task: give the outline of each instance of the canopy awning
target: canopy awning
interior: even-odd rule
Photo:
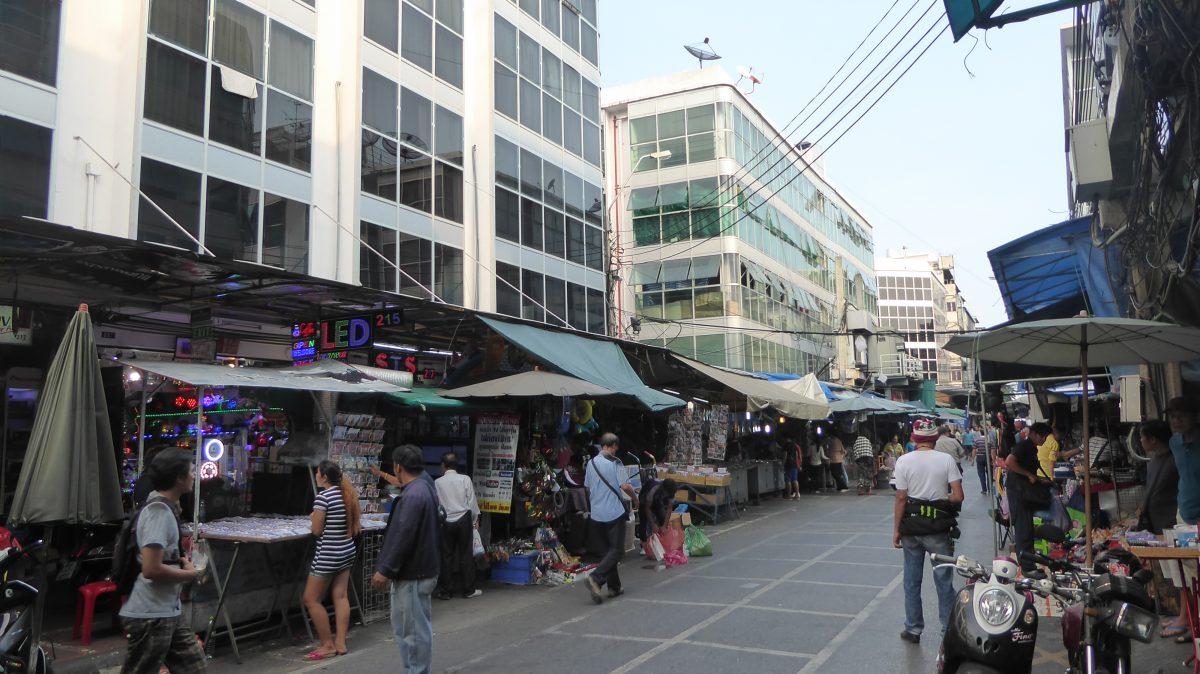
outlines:
[[[393,393],[391,397],[407,405],[419,408],[424,411],[430,409],[446,410],[466,408],[468,404],[463,401],[442,396],[444,392],[442,389],[416,388],[410,391]]]
[[[283,368],[233,368],[221,365],[159,361],[124,360],[123,364],[148,372],[196,386],[230,386],[347,393],[401,393],[409,389],[378,380],[353,367],[334,361],[325,361],[307,366]]]
[[[748,408],[753,411],[758,411],[769,407],[777,410],[783,415],[799,419],[823,419],[829,416],[829,405],[823,401],[814,399],[774,383],[745,374],[741,374],[707,365],[675,354],[677,360],[725,386],[746,396]]]
[[[551,366],[573,376],[614,391],[632,396],[653,412],[684,406],[685,401],[649,387],[637,375],[619,346],[613,342],[521,324],[512,323],[480,315],[480,320],[509,341]]]
[[[914,412],[919,410],[909,404],[893,401],[878,395],[862,393],[851,397],[843,397],[832,402],[830,406],[833,412],[871,412],[901,414]]]
[[[615,392],[597,384],[574,377],[541,370],[532,370],[448,390],[442,394],[447,397],[459,399],[472,398],[535,397],[547,396],[564,397],[574,397],[579,396],[587,398],[619,395]]]

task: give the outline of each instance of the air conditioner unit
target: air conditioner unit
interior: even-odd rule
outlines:
[[[1119,377],[1120,411],[1120,422],[1125,423],[1138,423],[1144,420],[1142,388],[1142,382],[1139,375],[1128,375]]]
[[[1110,154],[1107,122],[1103,117],[1068,128],[1074,183],[1074,196],[1076,202],[1086,203],[1098,198],[1106,198],[1111,191],[1113,178]]]

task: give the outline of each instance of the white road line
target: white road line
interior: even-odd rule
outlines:
[[[693,635],[732,613],[737,608],[748,605],[751,601],[777,587],[790,578],[802,572],[818,562],[825,556],[831,554],[852,541],[854,536],[832,547],[821,556],[802,565],[791,571],[782,578],[771,582],[740,600],[727,606],[717,613],[685,630],[671,639],[641,654],[617,669],[613,670],[613,674],[623,674],[630,671],[668,649],[672,645],[686,641]]]
[[[882,585],[863,584],[809,580],[789,579],[784,582],[795,583],[842,587],[848,587],[880,590],[887,586]]]
[[[572,633],[557,631],[546,633],[552,635],[575,637],[582,637],[618,641],[622,641],[659,644],[664,643],[667,639],[660,638],[642,637],[619,635],[603,633]]]
[[[689,640],[682,640],[680,644],[694,645],[734,651],[758,654],[764,654],[797,658],[813,658],[813,654],[798,652],[784,651],[751,647],[737,646],[712,642]]]
[[[855,618],[857,614],[851,614],[801,609],[756,605],[746,605],[739,608],[793,614],[800,614],[851,619]]]
[[[854,632],[877,610],[896,587],[900,585],[903,579],[903,571],[895,576],[889,584],[879,593],[812,659],[800,670],[800,674],[804,674],[817,671],[848,638]]]
[[[725,607],[726,603],[708,602],[697,602],[677,600],[666,600],[643,598],[626,597],[623,601],[653,604],[686,606],[709,607]]]

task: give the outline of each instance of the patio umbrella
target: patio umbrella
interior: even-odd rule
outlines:
[[[81,305],[70,322],[57,352],[48,369],[44,387],[40,395],[30,439],[14,496],[10,521],[17,523],[79,523],[90,524],[120,520],[124,516],[116,461],[91,320],[86,305]]]
[[[533,370],[444,391],[441,396],[452,398],[536,397],[541,396],[572,397],[599,397],[617,395],[617,393],[607,388],[570,376],[539,370]]]
[[[836,400],[830,403],[830,408],[833,413],[852,412],[873,412],[896,413],[908,413],[916,410],[912,406],[875,395],[860,395]]]
[[[992,330],[955,336],[947,342],[945,349],[961,356],[983,360],[1060,367],[1078,362],[1081,372],[1081,390],[1086,390],[1088,366],[1105,367],[1185,361],[1200,358],[1200,330],[1172,324],[1127,318],[1078,316],[1073,318],[1036,321],[1010,325]],[[1083,435],[1085,508],[1085,538],[1089,569],[1092,563],[1089,425],[1088,404],[1081,404]]]

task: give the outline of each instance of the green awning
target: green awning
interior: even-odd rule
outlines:
[[[546,363],[572,376],[636,398],[651,411],[660,411],[685,406],[685,401],[651,388],[641,381],[618,345],[611,341],[549,330],[527,325],[510,323],[481,315],[482,321],[510,342]]]
[[[410,391],[389,394],[392,398],[410,406],[417,407],[424,411],[429,409],[442,410],[460,409],[468,406],[464,401],[442,396],[443,389],[421,388],[414,388]]]

